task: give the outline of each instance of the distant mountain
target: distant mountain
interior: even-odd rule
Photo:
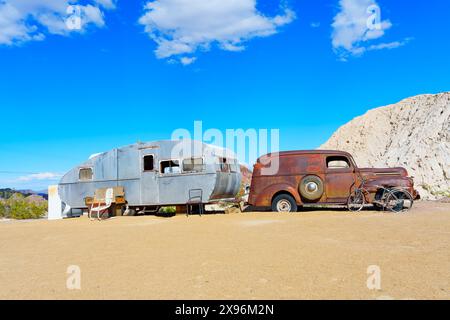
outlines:
[[[0,198],[6,199],[10,198],[13,194],[19,193],[26,197],[34,195],[40,196],[47,200],[48,200],[48,194],[47,190],[39,191],[34,191],[29,189],[21,190],[17,190],[9,188],[2,188],[4,189],[0,189]]]
[[[21,193],[25,195],[25,194],[32,195],[30,194],[35,194],[36,192],[30,189],[22,189],[20,190],[15,190],[15,192]]]
[[[8,199],[9,198],[15,193],[18,193],[14,190],[9,188],[3,188],[5,189],[0,189],[0,198],[4,199]]]

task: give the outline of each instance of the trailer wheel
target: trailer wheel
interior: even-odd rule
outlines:
[[[287,194],[280,194],[273,199],[271,209],[272,207],[272,211],[277,212],[296,212],[297,210],[297,205],[295,200],[291,195]]]

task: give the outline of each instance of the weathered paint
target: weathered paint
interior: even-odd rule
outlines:
[[[348,152],[329,150],[307,150],[303,151],[290,151],[264,155],[260,157],[254,167],[248,203],[255,206],[270,206],[274,197],[279,193],[291,193],[299,206],[305,203],[338,204],[344,204],[354,187],[360,185],[362,176],[367,179],[366,186],[370,193],[368,201],[373,201],[378,186],[407,188],[414,198],[418,196],[413,187],[413,180],[407,176],[407,171],[403,168],[388,168],[384,169],[370,168],[358,168],[352,156]],[[321,179],[324,185],[324,192],[319,199],[312,201],[304,199],[299,192],[299,184],[306,175],[316,175]],[[345,157],[349,164],[349,168],[332,169],[327,167],[326,161],[327,157]],[[278,172],[274,175],[262,175],[262,168],[269,167],[274,158],[278,158],[279,164]]]
[[[152,206],[185,204],[189,199],[189,190],[196,189],[202,189],[203,193],[202,203],[206,203],[219,199],[233,199],[239,190],[241,179],[240,167],[235,156],[229,150],[226,154],[230,162],[230,172],[221,172],[220,165],[217,161],[218,157],[222,157],[225,149],[195,141],[171,141],[167,140],[147,143],[138,143],[95,155],[81,165],[77,166],[64,175],[59,184],[59,193],[63,202],[67,204],[72,208],[85,208],[85,198],[94,196],[95,189],[122,186],[125,191],[125,198],[130,206]],[[182,160],[189,157],[203,158],[204,168],[202,172],[185,172],[165,174],[160,173],[160,162],[166,160],[179,160],[182,168]],[[79,171],[83,168],[93,168],[93,181],[79,181]],[[143,158],[147,155],[154,155],[154,171],[143,171]],[[192,153],[185,157],[178,153],[174,158],[174,150],[181,150],[182,146],[188,144]]]

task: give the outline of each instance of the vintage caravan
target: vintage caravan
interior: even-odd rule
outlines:
[[[63,176],[58,186],[58,191],[66,211],[70,215],[71,210],[87,209],[97,190],[108,188],[122,189],[123,194],[117,202],[122,204],[122,210],[130,210],[134,213],[152,210],[160,206],[177,205],[184,205],[190,202],[195,198],[198,202],[204,204],[226,199],[234,199],[240,188],[241,178],[240,167],[236,156],[228,150],[193,140],[181,140],[175,141],[168,140],[146,143],[138,143],[91,156],[87,161],[75,167]]]

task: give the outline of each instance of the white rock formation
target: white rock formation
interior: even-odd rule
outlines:
[[[337,130],[326,143],[319,147],[319,149],[335,149],[347,151],[352,153],[359,167],[370,167],[403,166],[414,179],[416,188],[424,199],[435,199],[445,195],[449,196],[450,188],[450,92],[439,94],[421,95],[405,99],[398,103],[370,110],[362,116],[357,117]]]

